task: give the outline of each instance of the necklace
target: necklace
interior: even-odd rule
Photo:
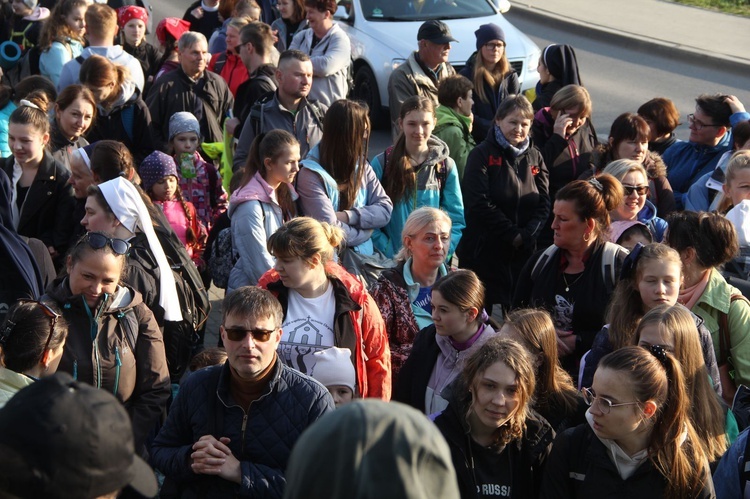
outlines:
[[[566,277],[566,274],[563,272],[562,274],[565,285],[565,292],[569,292],[570,290],[570,286],[574,285],[575,284],[582,278],[583,274],[583,272],[580,273],[576,279],[569,283]]]

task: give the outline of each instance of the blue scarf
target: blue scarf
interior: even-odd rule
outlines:
[[[514,157],[518,157],[524,153],[528,148],[530,144],[530,139],[528,136],[520,145],[520,147],[517,147],[510,144],[503,134],[499,127],[495,124],[493,124],[495,138],[501,148],[510,150]]]

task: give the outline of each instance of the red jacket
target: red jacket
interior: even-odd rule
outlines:
[[[377,306],[361,282],[336,263],[328,262],[325,269],[331,283],[334,287],[334,294],[336,298],[336,309],[334,322],[335,346],[350,348],[355,354],[354,362],[357,379],[358,393],[364,398],[378,398],[387,401],[391,398],[391,372],[390,351],[384,322]],[[279,300],[286,315],[288,303],[288,289],[284,286],[275,270],[271,269],[264,274],[257,285],[272,292]]]
[[[225,62],[218,73],[224,80],[227,84],[233,96],[236,96],[237,89],[243,83],[249,79],[249,75],[247,69],[238,55],[232,52],[227,51],[213,55],[207,69],[215,73],[215,67],[220,56]]]

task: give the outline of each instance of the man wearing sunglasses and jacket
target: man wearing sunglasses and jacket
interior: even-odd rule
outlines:
[[[334,409],[333,399],[325,388],[311,378],[284,365],[275,353],[281,338],[282,307],[268,291],[253,287],[242,287],[227,295],[224,300],[221,336],[228,356],[226,364],[204,369],[192,374],[182,387],[171,408],[167,421],[152,444],[152,464],[167,476],[164,487],[171,488],[180,497],[233,497],[237,496],[282,497],[285,483],[284,474],[291,449],[302,432],[324,414]]]

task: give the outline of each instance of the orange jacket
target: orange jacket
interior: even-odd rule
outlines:
[[[378,398],[387,401],[391,398],[391,368],[389,344],[384,322],[377,306],[361,282],[336,263],[330,262],[326,264],[325,270],[334,289],[336,300],[336,311],[334,321],[334,331],[337,347],[349,347],[355,354],[354,362],[357,379],[358,392],[362,398]],[[257,285],[272,292],[279,300],[286,316],[288,301],[288,289],[284,286],[275,270],[271,269],[264,274]]]

